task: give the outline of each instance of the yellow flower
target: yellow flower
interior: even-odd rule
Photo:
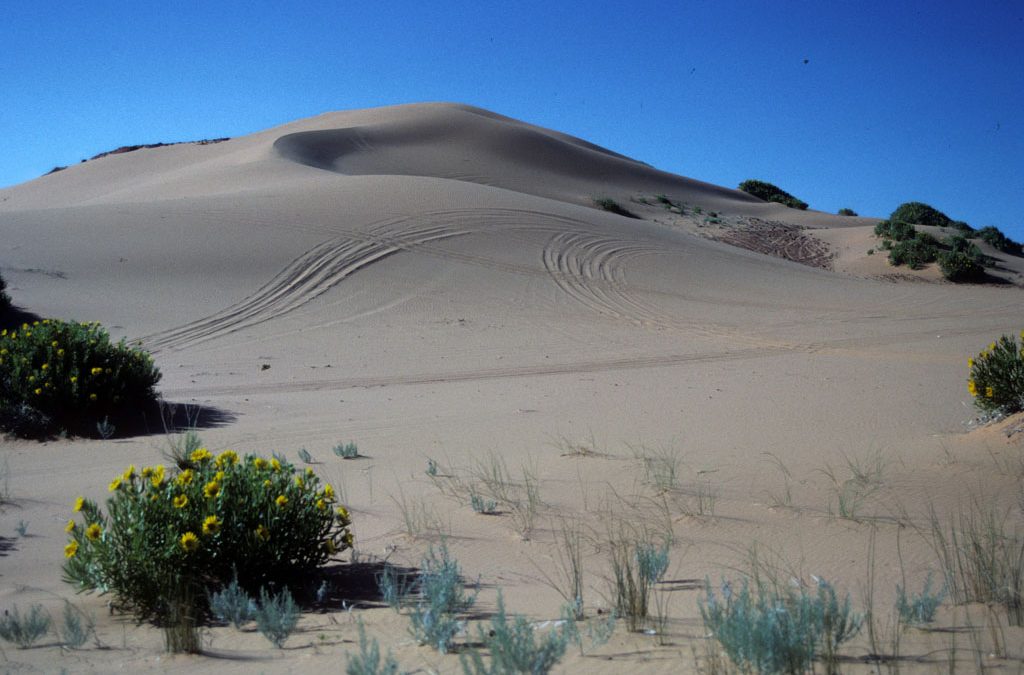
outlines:
[[[146,479],[150,478],[153,474],[153,467],[147,466],[142,469],[141,473],[141,477]]]
[[[354,537],[351,532],[347,532],[342,536],[342,541],[347,547],[351,548],[354,544]]]
[[[226,450],[219,454],[216,461],[218,467],[222,468],[226,465],[233,465],[238,463],[238,456],[236,452],[232,450]]]
[[[976,384],[973,380],[969,380],[968,384],[968,388],[969,392],[972,396],[977,396],[977,388]]]
[[[191,453],[190,458],[192,462],[200,463],[210,459],[212,455],[205,447],[201,447]]]
[[[994,351],[996,347],[996,343],[995,342],[991,342],[988,348],[988,349],[990,352]]]
[[[40,369],[43,371],[45,371],[49,369],[49,364],[47,363],[45,363],[41,365]]]
[[[332,555],[337,552],[337,547],[333,539],[329,539],[325,542],[324,546],[327,552]]]
[[[74,504],[74,512],[80,512],[85,504],[85,501],[83,497],[78,497]]]
[[[270,531],[266,526],[261,524],[256,528],[255,533],[259,539],[265,542],[269,540],[270,536]]]
[[[61,349],[58,349],[57,354],[59,357],[63,357],[65,353],[65,351],[62,347]]]
[[[89,395],[89,400],[95,402],[97,399],[97,394],[93,393],[92,393],[90,394]]]
[[[214,498],[219,494],[220,490],[220,485],[215,481],[211,481],[204,486],[204,496],[209,499]]]
[[[266,479],[265,481],[264,479],[263,485],[265,488],[269,488],[272,486],[272,482],[268,479]]]
[[[102,373],[103,372],[103,368],[99,367],[94,367],[90,369],[91,375],[95,376]]]
[[[202,527],[202,533],[207,536],[215,534],[220,530],[222,523],[215,515],[210,515],[204,521]]]
[[[992,398],[994,395],[994,391],[992,387],[986,387],[985,394],[986,398]]]
[[[323,499],[319,499],[316,503],[316,506],[318,510],[323,511],[327,509],[327,504]]]
[[[73,520],[69,520],[65,528],[65,532],[70,533],[74,531],[76,526],[75,521]]]
[[[262,470],[266,468],[268,464],[266,460],[260,457],[253,458],[253,463],[254,467],[258,470]]]
[[[85,535],[90,541],[94,541],[100,538],[102,531],[101,527],[98,524],[94,523],[88,526],[85,531]]]
[[[217,471],[214,476],[214,480],[218,482],[218,483],[223,482],[223,481],[225,477],[225,472],[223,471]]]
[[[974,362],[973,358],[968,358],[967,363],[969,368],[973,368],[974,364]]]
[[[275,502],[278,507],[282,507],[286,506],[288,502],[288,498],[284,495],[280,495],[276,498]]]
[[[108,489],[111,493],[115,491],[121,486],[122,481],[122,477],[117,477],[109,484]]]
[[[180,509],[185,507],[188,503],[188,499],[186,495],[182,494],[173,497],[172,503],[174,507]]]
[[[185,533],[180,537],[179,542],[183,550],[187,553],[191,553],[195,551],[199,548],[199,538],[192,532],[190,531]]]
[[[335,492],[331,484],[325,484],[323,488],[323,497],[329,501],[333,501],[335,497]]]
[[[78,548],[78,543],[75,541],[71,541],[65,546],[64,550],[64,554],[66,558],[70,558],[75,556],[77,552]]]
[[[127,468],[122,476],[123,480],[130,481],[134,477],[135,473],[135,466],[131,463]]]
[[[273,471],[277,472],[281,470],[281,463],[277,458],[273,458],[270,460],[270,464]]]
[[[191,484],[193,480],[194,476],[194,471],[191,469],[186,469],[180,473],[176,480],[177,483],[182,486]]]
[[[336,511],[336,512],[340,519],[348,520],[349,516],[349,511],[343,506],[339,506]]]
[[[294,477],[295,485],[299,488],[303,488],[304,486],[304,482],[302,477],[300,476],[296,476]]]
[[[153,468],[151,479],[151,483],[153,487],[158,488],[163,483],[165,476],[165,469],[163,465],[158,465]]]
[[[75,384],[77,381],[77,376],[72,376],[69,378],[71,384]]]
[[[35,382],[36,379],[34,375],[30,375],[28,378],[28,380],[30,383]]]
[[[33,392],[37,395],[41,395],[41,394],[43,390],[42,388],[36,388]]]

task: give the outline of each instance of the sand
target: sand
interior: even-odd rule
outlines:
[[[107,612],[104,597],[76,596],[60,577],[64,529],[75,495],[103,498],[109,479],[129,464],[158,463],[170,442],[159,420],[148,420],[151,434],[107,440],[2,441],[10,498],[0,515],[0,606],[42,604],[58,617],[66,597],[94,614],[102,647],[62,652],[53,636],[31,651],[4,646],[4,669],[14,672],[204,671],[337,672],[357,639],[356,618],[410,670],[459,672],[458,658],[414,645],[405,618],[380,605],[364,573],[381,559],[412,566],[443,537],[470,579],[480,578],[482,616],[493,610],[499,587],[509,608],[539,622],[558,618],[562,598],[545,580],[557,560],[561,522],[584,524],[587,613],[609,609],[607,539],[619,520],[672,540],[664,639],[619,628],[608,644],[562,661],[565,672],[688,672],[703,664],[707,646],[698,606],[703,579],[737,578],[753,546],[785,578],[804,584],[823,576],[863,605],[873,537],[878,622],[889,622],[897,581],[917,589],[938,561],[922,531],[930,506],[945,515],[978,498],[1020,514],[1022,451],[1019,419],[978,429],[966,385],[966,361],[998,335],[1022,329],[1021,259],[999,255],[1003,285],[951,285],[933,269],[911,274],[869,254],[875,220],[788,209],[733,190],[666,173],[575,138],[464,105],[422,104],[327,114],[213,145],[173,145],[102,157],[0,192],[0,269],[18,306],[42,316],[101,321],[117,337],[142,339],[164,374],[160,390],[169,404],[205,412],[200,433],[210,449],[313,454],[315,470],[339,487],[353,514],[359,564],[341,564],[334,606],[306,613],[284,651],[276,651],[253,630],[209,629],[204,655],[165,655],[159,630]],[[467,485],[475,469],[498,456],[517,478],[524,468],[537,478],[541,503],[529,532],[516,514],[480,515],[470,509]],[[911,630],[903,638],[905,669],[945,669],[951,634]],[[1024,632],[1003,626],[998,650],[988,629],[975,633],[986,664],[1023,656]],[[851,519],[838,515],[838,495],[852,485],[851,463],[873,476]],[[870,669],[857,660],[872,651],[865,633],[846,648],[851,672]],[[966,611],[945,604],[938,624],[963,628]],[[330,449],[352,439],[363,457],[342,461]],[[612,198],[637,219],[597,209],[598,198]],[[957,656],[964,671],[975,667],[966,631]],[[973,606],[973,623],[983,626],[987,611]],[[429,459],[438,463],[440,479],[425,475]],[[13,533],[21,520],[29,522],[29,537]]]

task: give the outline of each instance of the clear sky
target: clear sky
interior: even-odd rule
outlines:
[[[767,179],[826,212],[849,206],[862,215],[885,216],[903,201],[924,201],[973,226],[996,225],[1018,240],[1024,239],[1024,3],[1020,1],[781,0],[765,1],[694,0],[561,2],[557,0],[312,2],[10,0],[4,3],[0,31],[0,186],[15,184],[120,145],[242,135],[325,111],[424,101],[459,101],[573,134],[669,171],[733,188],[745,178]]]

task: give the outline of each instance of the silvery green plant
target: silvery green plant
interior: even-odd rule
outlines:
[[[922,625],[930,623],[934,620],[937,608],[941,605],[947,594],[947,589],[944,587],[937,592],[932,592],[933,575],[929,572],[920,593],[913,593],[908,596],[905,590],[901,585],[897,584],[897,608],[902,622],[912,625]]]
[[[348,655],[346,670],[346,675],[398,675],[398,665],[390,652],[382,663],[379,644],[375,638],[370,642],[367,638],[363,622],[359,619],[358,626],[360,651],[358,655]]]
[[[249,596],[247,592],[238,585],[237,576],[235,576],[230,583],[221,590],[210,595],[209,602],[211,613],[220,621],[233,624],[236,629],[240,629],[243,625],[254,619],[258,608],[255,601]]]
[[[305,447],[301,447],[297,453],[301,461],[307,464],[312,464],[314,461],[312,455]]]
[[[563,656],[570,641],[578,639],[573,620],[563,620],[559,628],[549,632],[538,643],[533,626],[523,617],[518,615],[510,618],[506,614],[502,595],[499,590],[496,614],[492,617],[489,630],[478,628],[479,639],[487,648],[490,654],[489,663],[485,664],[482,655],[475,649],[460,658],[465,675],[503,675],[517,673],[541,675],[549,672]]]
[[[0,638],[15,644],[23,650],[30,647],[48,632],[51,622],[50,616],[44,611],[41,605],[36,604],[31,606],[28,614],[22,617],[16,605],[10,610],[5,610],[3,615],[0,619]]]
[[[299,610],[291,594],[287,588],[282,589],[279,593],[271,594],[265,589],[261,588],[260,593],[260,600],[255,615],[258,630],[278,649],[282,648],[284,644],[296,626],[299,618]]]
[[[411,584],[407,575],[399,573],[393,565],[385,563],[381,572],[377,574],[375,580],[384,602],[395,611],[399,613],[404,599],[410,591]]]
[[[410,632],[419,644],[432,646],[442,654],[446,654],[463,624],[455,616],[467,611],[475,604],[476,594],[468,595],[462,581],[460,568],[457,562],[450,557],[446,544],[442,543],[437,552],[432,545],[422,562],[417,583],[419,598],[410,615]]]
[[[69,602],[65,601],[63,613],[63,623],[60,629],[61,645],[73,649],[78,649],[87,641],[90,635],[94,634],[95,627],[91,617],[86,617]]]
[[[353,459],[359,457],[359,453],[357,445],[353,442],[349,442],[344,444],[340,443],[333,447],[333,452],[335,455],[344,459]]]
[[[474,512],[485,515],[495,515],[497,512],[497,502],[492,499],[485,499],[477,494],[473,493],[471,496],[471,506]]]

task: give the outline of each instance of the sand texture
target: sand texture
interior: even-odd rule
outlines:
[[[214,145],[171,145],[102,157],[0,192],[0,269],[18,306],[37,315],[102,322],[116,336],[142,340],[163,373],[160,393],[180,410],[202,410],[199,431],[209,448],[296,456],[305,447],[351,509],[360,565],[340,564],[329,609],[307,612],[283,651],[274,650],[258,633],[219,626],[206,631],[207,655],[165,655],[160,630],[108,612],[104,597],[76,596],[61,579],[63,528],[77,494],[103,500],[109,479],[127,465],[159,463],[169,443],[159,419],[146,420],[150,434],[104,440],[1,441],[10,499],[0,514],[0,607],[41,603],[57,618],[67,597],[94,614],[103,647],[63,652],[52,637],[31,651],[4,645],[0,669],[15,672],[339,672],[357,640],[356,617],[411,671],[461,672],[458,659],[414,645],[405,618],[382,606],[371,581],[375,560],[415,566],[428,546],[444,538],[470,579],[481,579],[480,617],[493,611],[499,587],[509,608],[539,622],[557,619],[563,599],[544,579],[557,567],[559,532],[568,521],[584,528],[586,612],[609,610],[607,540],[622,526],[671,540],[671,566],[660,589],[669,615],[663,638],[618,628],[610,642],[583,655],[572,649],[558,668],[565,672],[692,672],[704,666],[708,647],[698,607],[704,579],[738,578],[755,546],[765,563],[796,584],[824,576],[863,607],[873,539],[877,623],[886,626],[901,578],[916,589],[939,566],[925,531],[930,507],[946,515],[980,499],[1022,521],[1022,420],[974,429],[965,361],[999,335],[1024,329],[1021,259],[998,254],[1000,285],[946,284],[934,269],[914,273],[888,266],[883,255],[868,256],[876,220],[789,209],[740,192],[667,173],[572,137],[464,105],[422,104],[323,115]],[[954,632],[906,630],[901,647],[905,672],[946,670],[952,638],[959,670],[970,673],[979,658],[1015,673],[1024,655],[1024,632],[1018,627],[967,629],[995,621],[984,606],[956,607],[946,601],[937,621]],[[531,524],[510,508],[493,517],[472,512],[468,492],[495,457],[519,480],[524,470],[537,479],[540,502]],[[874,672],[866,631],[845,648],[844,672]],[[353,439],[363,457],[342,461],[330,448]],[[861,494],[851,518],[838,514],[839,496]],[[609,213],[594,203],[613,198],[636,218]],[[20,520],[30,522],[28,538],[13,533]],[[428,459],[437,462],[439,477],[425,475]]]

